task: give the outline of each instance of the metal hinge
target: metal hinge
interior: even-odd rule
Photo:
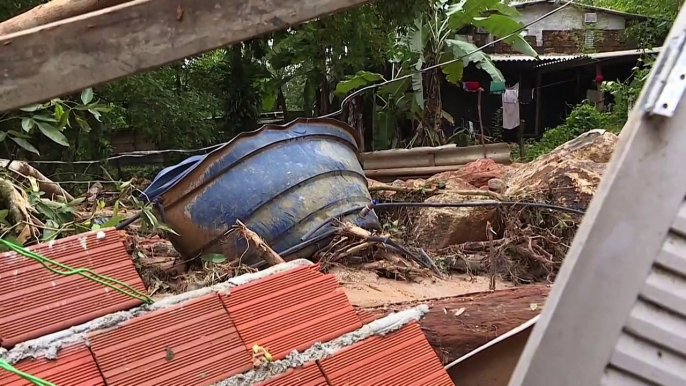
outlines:
[[[655,72],[654,81],[647,92],[647,101],[645,105],[645,113],[659,115],[666,117],[672,117],[686,90],[686,50],[684,45],[686,41],[686,31],[682,31],[679,35],[671,39],[668,44],[664,45],[661,57],[653,70]]]

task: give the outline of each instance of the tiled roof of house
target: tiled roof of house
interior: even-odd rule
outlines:
[[[452,385],[451,381],[416,322],[426,309],[415,309],[391,315],[364,325],[332,275],[321,274],[317,266],[301,259],[256,273],[232,279],[225,283],[101,317],[58,333],[20,344],[8,352],[0,352],[0,358],[13,364],[17,369],[62,386],[101,385],[171,385],[178,386],[211,385],[314,386],[379,384],[388,385]],[[22,386],[31,384],[8,372],[0,370],[0,385]],[[255,345],[265,349],[272,358],[260,361],[252,351]],[[20,302],[13,311],[24,311]],[[42,250],[50,257],[57,258],[48,250]]]
[[[39,263],[13,252],[0,253],[0,347],[9,348],[20,342],[61,330],[116,311],[127,309],[140,305],[141,301],[112,290],[78,275],[58,275],[47,270]],[[112,229],[104,231],[82,234],[27,248],[32,251],[49,257],[53,260],[74,268],[87,267],[98,273],[119,279],[140,291],[146,291],[142,281],[116,230]]]

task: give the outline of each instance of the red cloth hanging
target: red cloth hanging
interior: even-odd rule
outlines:
[[[479,82],[477,81],[466,81],[468,82],[464,82],[464,88],[466,91],[475,92],[479,90],[480,86]]]

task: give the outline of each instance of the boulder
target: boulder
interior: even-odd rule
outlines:
[[[506,167],[497,163],[491,159],[484,158],[469,163],[465,165],[455,173],[455,176],[474,186],[479,187],[486,186],[489,180],[495,178],[502,178],[506,171]]]
[[[505,180],[508,187],[505,192],[505,196],[527,199],[543,200],[550,203],[581,209],[586,209],[596,191],[599,182],[618,140],[617,136],[611,133],[594,131],[586,133],[560,146],[549,153],[540,157],[525,165],[507,173]]]
[[[496,214],[496,209],[483,207],[461,208],[437,208],[429,207],[420,209],[415,222],[413,232],[417,244],[426,249],[434,250],[469,241],[484,241],[488,239],[486,230],[488,221],[493,222]],[[444,203],[474,201],[483,201],[483,196],[462,195],[449,190],[426,199],[426,203]]]
[[[470,184],[458,175],[459,171],[447,171],[435,175],[429,178],[426,182],[433,186],[437,186],[444,185],[443,189],[450,190],[474,190],[477,188],[475,186]]]

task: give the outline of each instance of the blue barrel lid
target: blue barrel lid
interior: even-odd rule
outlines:
[[[142,199],[152,201],[172,187],[189,172],[195,168],[207,155],[197,155],[190,157],[175,165],[165,168],[161,171],[160,171],[152,182],[139,197]]]

